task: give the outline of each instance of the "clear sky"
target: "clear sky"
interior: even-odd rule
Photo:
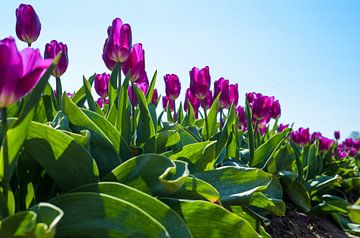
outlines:
[[[251,91],[260,92],[267,95],[273,95],[280,100],[282,111],[281,122],[294,122],[296,127],[309,127],[313,131],[320,131],[331,137],[334,129],[339,129],[343,136],[348,136],[352,130],[360,131],[360,1],[354,0],[341,1],[331,0],[307,0],[297,1],[277,0],[189,1],[160,0],[146,1],[115,0],[101,1],[84,1],[64,0],[60,1],[36,0],[23,2],[34,5],[42,24],[42,33],[33,46],[43,51],[45,43],[55,39],[68,44],[70,61],[68,70],[63,77],[63,88],[68,91],[73,91],[82,85],[82,74],[89,75],[106,71],[101,56],[107,28],[115,16],[132,25],[133,43],[142,42],[146,53],[146,67],[150,78],[157,68],[159,75],[157,89],[164,95],[164,85],[162,76],[167,73],[175,73],[181,78],[183,92],[189,85],[189,70],[194,66],[202,67],[209,65],[213,81],[222,76],[239,85],[240,101],[243,105],[245,93]],[[15,36],[15,10],[22,1],[2,1],[0,9],[0,39],[10,35]],[[24,43],[17,41],[19,49],[25,47]]]

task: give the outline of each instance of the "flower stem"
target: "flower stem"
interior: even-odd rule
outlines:
[[[28,47],[31,47],[31,42],[28,42]]]
[[[62,87],[60,77],[56,77],[56,97],[58,105],[58,109],[61,110],[62,107],[61,106],[62,89]]]
[[[178,121],[177,120],[177,116],[176,107],[175,99],[174,102],[174,122]],[[170,102],[169,101],[169,103],[170,103]]]
[[[223,109],[220,109],[220,132],[222,130],[223,124]]]
[[[7,204],[8,194],[9,181],[8,175],[9,169],[8,152],[8,148],[6,136],[7,130],[7,109],[6,107],[1,109],[2,121],[2,137],[3,161],[3,165],[4,171],[2,184],[3,188],[3,192],[6,204]]]
[[[132,96],[131,102],[132,114],[132,133],[134,139],[135,137],[135,96],[134,98],[135,94],[135,88],[134,83],[135,82],[131,81],[131,88],[132,92],[131,96]],[[135,146],[135,139],[134,141],[133,140]]]
[[[206,139],[209,140],[210,139],[209,136],[209,132],[208,121],[206,109],[207,108],[203,107],[205,119],[206,134]]]

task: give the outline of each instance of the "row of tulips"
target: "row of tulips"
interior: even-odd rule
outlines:
[[[72,94],[63,92],[60,78],[65,72],[69,63],[67,46],[54,40],[45,46],[44,60],[38,50],[32,49],[31,45],[39,36],[41,29],[40,21],[32,6],[21,4],[16,11],[16,34],[20,40],[28,43],[28,48],[19,51],[12,36],[0,41],[0,106],[2,110],[2,132],[0,156],[0,237],[24,236],[31,237],[271,237],[266,228],[269,222],[267,216],[284,216],[286,212],[285,201],[290,202],[303,212],[330,216],[341,229],[354,234],[360,234],[359,208],[360,174],[360,140],[348,138],[340,142],[340,132],[334,132],[335,139],[326,138],[319,132],[310,133],[309,127],[295,130],[288,124],[279,124],[281,113],[280,102],[275,97],[253,92],[246,94],[244,107],[239,104],[238,84],[221,77],[213,83],[209,67],[193,68],[189,71],[190,83],[186,89],[184,103],[178,99],[183,87],[177,74],[164,74],[165,92],[163,96],[155,89],[156,71],[150,82],[145,67],[145,52],[141,43],[132,44],[132,32],[129,24],[124,24],[120,18],[114,19],[108,30],[102,53],[103,61],[112,74],[100,73],[83,80],[84,86]],[[47,83],[50,73],[56,78],[56,91]],[[164,110],[158,116],[156,108],[161,100]],[[92,86],[100,98],[96,101],[92,96]],[[167,113],[167,122],[161,118]]]

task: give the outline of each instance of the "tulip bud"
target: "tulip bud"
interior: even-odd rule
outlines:
[[[154,89],[151,103],[154,105],[155,105],[158,99],[158,94],[157,89]]]
[[[136,93],[133,95],[132,93],[132,89],[130,85],[128,88],[128,93],[130,101],[132,104],[133,105],[137,105],[138,103]],[[136,87],[138,87],[144,94],[145,96],[149,87],[149,85],[145,82],[141,82],[139,83],[135,83]]]
[[[338,140],[340,139],[340,131],[335,131],[334,134],[335,139]]]
[[[43,60],[39,51],[29,48],[23,50],[19,52],[16,46],[15,41],[11,36],[0,41],[0,108],[8,107],[10,105],[18,101],[32,90],[37,84],[43,74],[51,64],[52,60]]]
[[[213,102],[212,92],[210,89],[206,97],[201,103],[202,107],[206,109],[210,109],[211,106]]]
[[[145,54],[141,43],[137,43],[139,44],[133,44],[135,45],[131,48],[131,52],[130,55],[128,59],[122,66],[123,73],[126,75],[130,72],[130,80],[134,82],[135,82],[141,78],[145,72]]]
[[[114,62],[123,63],[127,60],[129,56],[132,43],[132,39],[131,28],[129,24],[123,24],[120,18],[113,19],[112,25],[108,29],[108,37],[105,43],[103,52],[106,56],[102,58],[105,58],[114,61]]]
[[[21,4],[20,5],[16,10],[16,33],[18,37],[21,41],[26,42],[30,45],[31,45],[31,43],[37,40],[39,36],[41,29],[41,24],[39,18],[36,13],[34,9],[31,5]]]
[[[236,113],[239,119],[238,120],[238,128],[243,128],[244,130],[247,126],[247,123],[245,115],[245,111],[243,107],[240,104],[236,109]]]
[[[234,107],[236,107],[238,103],[238,96],[239,98],[238,91],[238,84],[236,83],[237,84],[233,84],[229,85],[229,97],[230,103],[233,103],[234,105]]]
[[[285,131],[283,130],[289,127],[289,124],[280,124],[277,129],[277,133],[278,131],[279,133],[283,131]]]
[[[326,151],[328,151],[330,148],[333,142],[333,140],[321,136],[319,139],[319,150]]]
[[[196,97],[201,100],[205,99],[207,95],[210,88],[211,80],[211,79],[208,66],[207,66],[200,70],[196,67],[193,67],[191,71],[189,72],[190,74],[190,89],[192,94]]]
[[[167,74],[164,76],[165,86],[166,96],[167,96],[172,100],[176,100],[178,97],[180,93],[181,89],[181,84],[179,79],[177,75],[173,74]]]
[[[219,78],[218,80],[214,82],[214,96],[215,98],[221,93],[219,100],[219,106],[221,109],[226,108],[228,108],[230,105],[229,85],[229,80],[223,79],[225,78]]]
[[[102,98],[106,98],[108,95],[108,86],[110,79],[110,74],[102,73],[104,74],[97,74],[95,77],[95,90],[100,97]]]
[[[309,128],[303,129],[305,128],[299,128],[298,131],[294,131],[290,133],[290,137],[294,142],[298,144],[303,145],[307,144],[310,140],[310,137]]]
[[[103,49],[102,58],[107,68],[111,71],[113,71],[114,68],[116,64],[117,63],[109,58],[109,57],[105,52],[107,44],[108,39],[106,39]]]
[[[169,104],[170,110],[173,111],[174,111],[175,107],[175,101],[171,99],[167,96],[163,96],[162,98],[162,102],[164,110],[167,111],[168,104]]]
[[[280,116],[281,112],[280,104],[278,100],[276,100],[272,103],[271,114],[271,118],[276,119]]]
[[[58,77],[62,76],[65,72],[68,66],[68,50],[67,45],[60,42],[59,43],[55,40],[50,41],[52,42],[46,44],[45,49],[44,58],[47,59],[53,59],[61,52],[62,52],[61,56],[59,60],[52,73],[53,76]]]
[[[322,136],[321,132],[313,132],[311,136],[311,142],[313,143],[316,139],[320,139]]]

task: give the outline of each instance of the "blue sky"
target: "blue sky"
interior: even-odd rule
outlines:
[[[34,5],[42,24],[42,33],[33,46],[43,51],[45,43],[55,39],[68,44],[70,61],[68,70],[63,77],[63,88],[68,91],[73,91],[81,86],[83,74],[88,75],[104,72],[106,68],[101,59],[101,53],[107,29],[113,18],[119,17],[132,25],[133,43],[142,42],[146,53],[146,66],[149,76],[157,69],[159,74],[157,88],[164,95],[164,86],[162,76],[167,73],[175,73],[180,77],[184,92],[189,83],[189,70],[194,66],[202,67],[209,64],[213,80],[223,77],[239,84],[240,100],[243,104],[245,92],[255,91],[274,96],[279,99],[282,107],[282,122],[295,123],[295,127],[309,127],[313,131],[320,131],[331,137],[334,129],[339,129],[345,137],[353,130],[360,131],[360,1],[311,0],[295,1],[278,0],[224,1],[145,1],[77,1],[63,0],[59,2],[40,0],[23,2]],[[3,2],[0,11],[0,38],[15,34],[15,10],[22,1],[13,1]],[[26,46],[22,42],[17,41],[19,49]]]

